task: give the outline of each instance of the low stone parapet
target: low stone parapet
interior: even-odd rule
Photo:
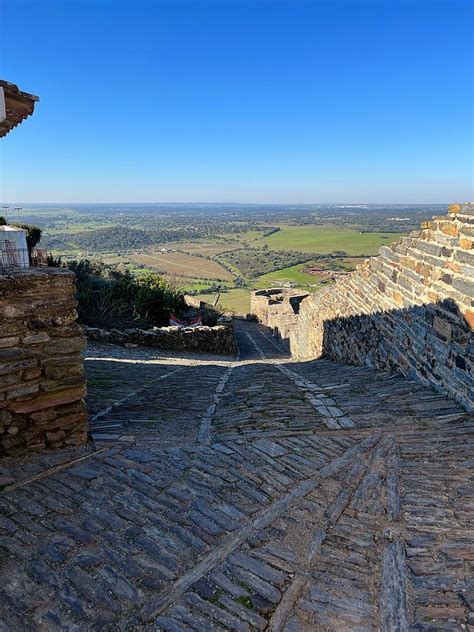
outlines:
[[[66,445],[79,445],[87,440],[87,413],[83,399],[86,393],[86,389],[81,352],[87,343],[77,322],[76,303],[74,296],[74,274],[63,269],[51,268],[14,269],[7,275],[0,275],[0,456],[23,453]]]
[[[175,327],[175,326],[156,328],[146,330],[135,328],[121,330],[115,329],[109,330],[87,327],[83,328],[85,335],[91,340],[103,343],[111,343],[126,346],[134,345],[158,348],[167,351],[235,355],[237,351],[232,322],[229,318],[223,323],[211,327],[205,326],[200,326],[192,328]]]

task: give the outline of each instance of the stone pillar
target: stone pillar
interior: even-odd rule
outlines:
[[[7,275],[0,275],[0,456],[24,453],[68,445],[80,445],[87,440],[87,412],[83,399],[86,393],[86,384],[81,352],[87,343],[76,321],[77,315],[74,294],[74,274],[66,270],[57,268],[16,269]]]

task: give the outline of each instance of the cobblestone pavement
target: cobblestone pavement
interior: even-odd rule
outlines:
[[[177,631],[242,630],[421,631],[474,629],[474,479],[473,420],[450,400],[394,376],[323,361],[291,362],[262,328],[252,323],[237,323],[240,359],[159,356],[149,350],[97,346],[88,349],[89,401],[94,442],[79,451],[63,451],[20,460],[5,459],[0,468],[3,490],[0,494],[0,630],[156,630]]]

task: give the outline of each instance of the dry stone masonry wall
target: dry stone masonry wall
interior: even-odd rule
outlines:
[[[290,332],[290,345],[293,356],[303,358],[324,356],[343,363],[371,366],[384,370],[400,372],[409,378],[447,393],[470,410],[474,409],[473,377],[474,347],[472,332],[474,325],[474,204],[451,206],[448,215],[434,218],[423,224],[421,230],[412,232],[389,247],[381,247],[379,256],[368,259],[355,271],[334,284],[304,299],[301,303],[296,321]]]
[[[36,268],[32,269],[19,269],[9,274],[0,276],[0,455],[24,453],[49,447],[58,447],[62,445],[79,445],[87,440],[87,414],[83,399],[86,391],[81,352],[85,345],[85,339],[76,321],[76,302],[74,296],[74,274],[61,269]]]
[[[275,336],[287,347],[290,334],[296,324],[301,302],[308,296],[308,292],[304,292],[277,288],[272,288],[264,290],[258,290],[251,293],[251,314],[257,317],[260,322],[271,328]]]
[[[213,327],[205,326],[200,326],[192,328],[184,328],[173,326],[144,330],[136,328],[121,330],[114,329],[109,331],[96,328],[85,327],[84,331],[87,337],[92,340],[103,343],[110,343],[128,346],[142,346],[153,347],[168,351],[234,355],[237,351],[231,318]]]

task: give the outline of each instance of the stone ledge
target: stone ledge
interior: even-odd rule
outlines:
[[[37,283],[38,281],[64,279],[74,280],[75,276],[73,272],[65,268],[51,267],[29,267],[27,268],[14,268],[5,273],[0,273],[0,291],[12,288],[12,281],[26,285],[30,282]]]
[[[225,322],[212,327],[202,326],[191,328],[182,328],[173,326],[144,330],[137,328],[122,330],[113,329],[109,331],[96,328],[84,327],[84,334],[91,340],[103,343],[110,343],[125,346],[143,346],[152,347],[169,351],[180,351],[198,353],[230,355],[235,355],[237,350],[231,318]]]

